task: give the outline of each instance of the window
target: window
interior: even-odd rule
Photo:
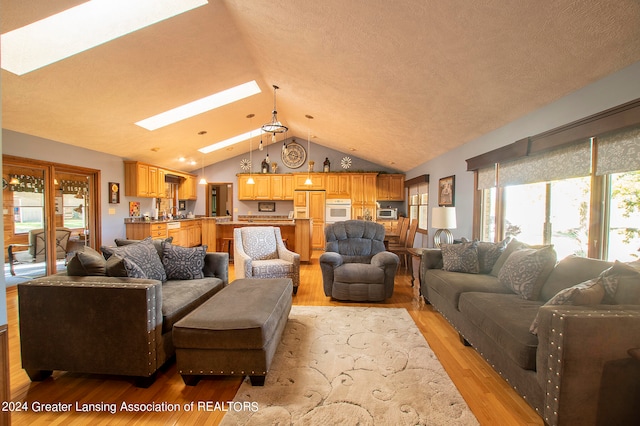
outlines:
[[[630,172],[610,174],[608,192],[610,196],[608,206],[608,214],[606,250],[606,256],[607,260],[631,261],[640,259],[640,170]]]
[[[44,228],[44,193],[23,192],[13,191],[13,198],[14,234],[22,234],[27,233],[33,229],[40,229]]]
[[[494,241],[502,236],[512,236],[530,244],[553,244],[559,259],[571,255],[596,257],[608,260],[631,261],[640,259],[640,125],[608,133],[591,139],[589,143],[581,142],[540,154],[521,157],[515,160],[498,163],[497,170],[498,179],[495,185],[490,180],[491,168],[478,170],[478,178],[480,226],[477,234],[484,240]],[[591,158],[598,160],[591,165]]]

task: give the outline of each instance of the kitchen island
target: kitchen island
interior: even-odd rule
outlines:
[[[173,244],[188,247],[207,245],[207,252],[230,252],[230,257],[233,257],[232,246],[228,243],[233,240],[233,229],[240,227],[253,226],[275,226],[279,227],[289,249],[299,254],[302,262],[310,262],[311,255],[312,219],[284,219],[276,217],[240,217],[241,220],[233,221],[231,216],[224,216],[220,217],[200,217],[184,219],[158,220],[147,220],[136,218],[125,218],[126,238],[140,240],[150,236],[155,239],[173,237]]]

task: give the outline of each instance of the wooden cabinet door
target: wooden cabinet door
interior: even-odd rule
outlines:
[[[149,168],[149,165],[139,163],[137,166],[137,194],[140,196],[146,197],[150,196]]]
[[[312,249],[323,249],[325,245],[324,227],[325,225],[325,191],[311,191],[309,194],[309,216],[312,220]]]
[[[293,175],[287,175],[283,176],[283,199],[286,200],[293,200],[294,194],[294,182]]]
[[[394,201],[404,201],[404,175],[400,174],[389,174],[387,175],[379,175],[377,179],[377,200]]]
[[[367,204],[374,204],[377,200],[377,174],[363,174],[363,202]]]
[[[326,192],[328,198],[350,198],[350,176],[346,174],[340,173],[330,173],[326,175]]]
[[[271,180],[270,185],[271,195],[270,200],[284,200],[284,180],[282,175],[270,175]]]
[[[154,166],[148,166],[148,192],[149,196],[156,197],[158,194],[158,168]]]
[[[250,175],[238,175],[238,200],[253,200],[255,197],[255,193],[254,189],[256,184],[247,184]]]
[[[293,198],[294,203],[294,207],[306,207],[307,205],[306,194],[308,194],[304,191],[294,191],[294,200]]]
[[[254,176],[255,186],[255,191],[254,196],[255,194],[255,200],[269,200],[271,196],[271,177],[267,174],[260,175]]]

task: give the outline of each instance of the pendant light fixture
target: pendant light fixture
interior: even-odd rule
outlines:
[[[311,161],[310,150],[310,120],[314,118],[314,117],[308,114],[304,116],[308,119],[308,140],[307,155],[309,159],[309,161]],[[308,166],[308,176],[304,184],[309,186],[313,185],[312,178],[311,180],[310,173],[310,169]]]
[[[253,185],[255,182],[252,177],[252,147],[253,135],[251,130],[250,139],[250,150],[249,169],[249,173],[250,175],[248,181],[247,179],[247,184]],[[250,121],[250,128],[253,129],[252,120],[252,118],[256,115],[252,114],[248,114],[246,117],[251,120]]]
[[[286,143],[287,136],[287,132],[285,132],[284,139],[283,138],[282,152],[284,156],[288,156],[289,152],[289,150]]]
[[[207,183],[207,181],[204,175],[204,154],[202,154],[201,163],[201,168],[202,176],[198,183],[201,185],[206,185]],[[204,131],[201,131],[197,134],[203,136],[208,132]]]
[[[262,131],[265,133],[272,133],[272,142],[275,142],[276,134],[279,133],[284,133],[289,129],[278,120],[277,116],[276,99],[276,91],[280,88],[273,84],[274,92],[274,106],[272,112],[272,119],[270,123],[267,123],[262,126]]]

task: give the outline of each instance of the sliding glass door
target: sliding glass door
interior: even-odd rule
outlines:
[[[67,260],[78,250],[87,244],[95,248],[99,242],[99,216],[98,189],[99,171],[3,155],[3,218],[5,234],[5,273],[25,278],[31,278],[52,274],[65,269]]]

